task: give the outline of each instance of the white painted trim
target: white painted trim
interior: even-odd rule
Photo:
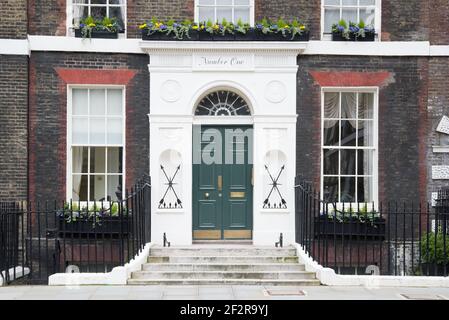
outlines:
[[[27,267],[18,266],[10,268],[6,271],[6,270],[1,271],[0,280],[0,287],[4,285],[6,285],[6,283],[4,283],[4,279],[6,276],[6,272],[8,272],[10,281],[11,280],[15,280],[25,276],[29,274],[31,270]]]
[[[432,146],[434,154],[435,153],[449,153],[449,146]]]
[[[217,50],[221,51],[230,50],[244,51],[289,50],[295,51],[299,54],[310,55],[333,55],[386,56],[449,56],[449,45],[432,45],[427,41],[403,42],[399,41],[385,42],[344,42],[322,41],[296,42],[186,42],[172,41],[168,42],[146,41],[139,39],[84,39],[61,36],[41,36],[29,35],[27,39],[18,40],[14,39],[0,39],[0,54],[11,55],[28,55],[33,51],[85,52],[142,54],[155,51],[174,50]]]
[[[306,253],[302,248],[300,244],[296,243],[295,245],[300,263],[305,264],[306,271],[312,272],[316,273],[316,277],[320,280],[321,284],[329,286],[361,286],[373,288],[380,287],[435,287],[448,288],[449,286],[449,277],[413,276],[386,276],[364,275],[337,275],[334,270],[330,268],[326,268],[321,265]]]
[[[60,286],[64,285],[68,286],[89,285],[126,285],[129,278],[131,278],[131,273],[137,271],[141,270],[142,265],[146,262],[150,252],[150,248],[155,244],[151,243],[147,243],[142,250],[140,250],[134,258],[123,266],[113,268],[111,272],[107,273],[59,273],[49,276],[48,285],[53,286]]]
[[[249,3],[250,1],[249,7],[250,5],[250,20],[249,22],[251,26],[254,26],[255,22],[255,6],[254,4],[255,0],[250,0]],[[194,21],[197,23],[203,22],[204,21],[199,21],[199,7],[198,0],[195,0],[194,3]],[[234,5],[229,5],[229,7],[232,7]],[[237,23],[237,21],[234,21],[232,22]]]

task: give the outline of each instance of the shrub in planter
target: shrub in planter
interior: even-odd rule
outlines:
[[[359,41],[374,41],[375,39],[375,30],[373,26],[366,26],[363,20],[360,20],[359,24],[357,25],[353,25],[355,31],[356,30],[357,30],[356,35],[356,40]]]
[[[427,271],[429,271],[429,275],[435,275],[442,276],[444,272],[444,268],[446,265],[446,272],[449,272],[449,235],[444,235],[443,231],[440,226],[437,233],[433,232],[430,232],[422,236],[421,241],[420,247],[421,251],[421,266],[423,274],[427,275]]]
[[[341,19],[337,24],[333,24],[332,29],[332,41],[374,41],[375,37],[375,30],[373,26],[366,26],[362,19],[358,24],[350,22],[349,27],[345,20]]]
[[[224,18],[220,24],[218,24],[218,29],[214,34],[214,40],[219,41],[231,41],[235,40],[235,36],[234,33],[235,27],[233,23],[230,23],[225,19]]]
[[[75,33],[75,37],[86,38],[105,38],[116,39],[118,36],[118,25],[115,19],[105,17],[99,20],[95,20],[92,16],[89,16],[84,19],[81,19],[79,25],[74,27]]]
[[[303,24],[299,23],[297,19],[294,19],[289,26],[288,34],[287,35],[284,39],[284,40],[291,41],[309,41],[309,31],[307,27]]]
[[[234,39],[237,41],[247,41],[254,40],[255,35],[254,30],[248,23],[243,23],[243,22],[239,17],[239,19],[234,27]]]
[[[355,35],[351,34],[349,30],[348,26],[345,20],[341,19],[338,23],[339,24],[333,24],[332,27],[332,40],[335,41],[349,41],[347,40],[355,41]]]
[[[269,19],[263,18],[260,22],[256,24],[255,29],[255,40],[258,41],[272,41],[276,39],[276,37],[272,35],[273,33],[273,28],[272,30],[271,25],[268,20]]]

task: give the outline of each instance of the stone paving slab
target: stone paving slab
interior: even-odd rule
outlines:
[[[105,300],[208,300],[300,300],[406,300],[405,296],[432,299],[437,295],[449,301],[449,288],[393,288],[353,287],[328,287],[324,286],[312,287],[279,286],[163,286],[72,286],[68,287],[30,286],[14,286],[0,287],[0,300]],[[280,296],[266,294],[270,290],[303,290],[306,295],[284,295]]]

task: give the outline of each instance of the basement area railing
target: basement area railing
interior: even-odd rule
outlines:
[[[133,259],[151,238],[151,215],[150,202],[151,192],[150,177],[145,176],[130,189],[123,200],[117,201],[98,201],[87,203],[72,201],[68,202],[20,203],[0,203],[0,281],[7,284],[47,284],[49,276],[55,273],[74,272],[108,272],[117,266],[123,265]]]
[[[434,208],[428,203],[421,204],[390,202],[376,204],[372,203],[330,203],[321,200],[320,193],[315,191],[310,183],[297,177],[295,181],[296,225],[296,242],[316,261],[325,267],[333,268],[338,274],[357,274],[361,275],[372,274],[404,276],[448,276],[449,270],[449,236],[448,232],[449,198],[449,191],[441,190],[438,194],[438,199]]]

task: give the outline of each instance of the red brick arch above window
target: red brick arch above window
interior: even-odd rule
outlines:
[[[351,72],[329,71],[310,71],[310,73],[314,79],[320,86],[325,87],[381,87],[387,85],[391,76],[391,72]]]
[[[103,69],[101,70],[83,69],[54,68],[56,71],[60,78],[67,84],[84,84],[117,85],[127,85],[134,76],[135,76],[136,72],[135,70],[123,69]]]

